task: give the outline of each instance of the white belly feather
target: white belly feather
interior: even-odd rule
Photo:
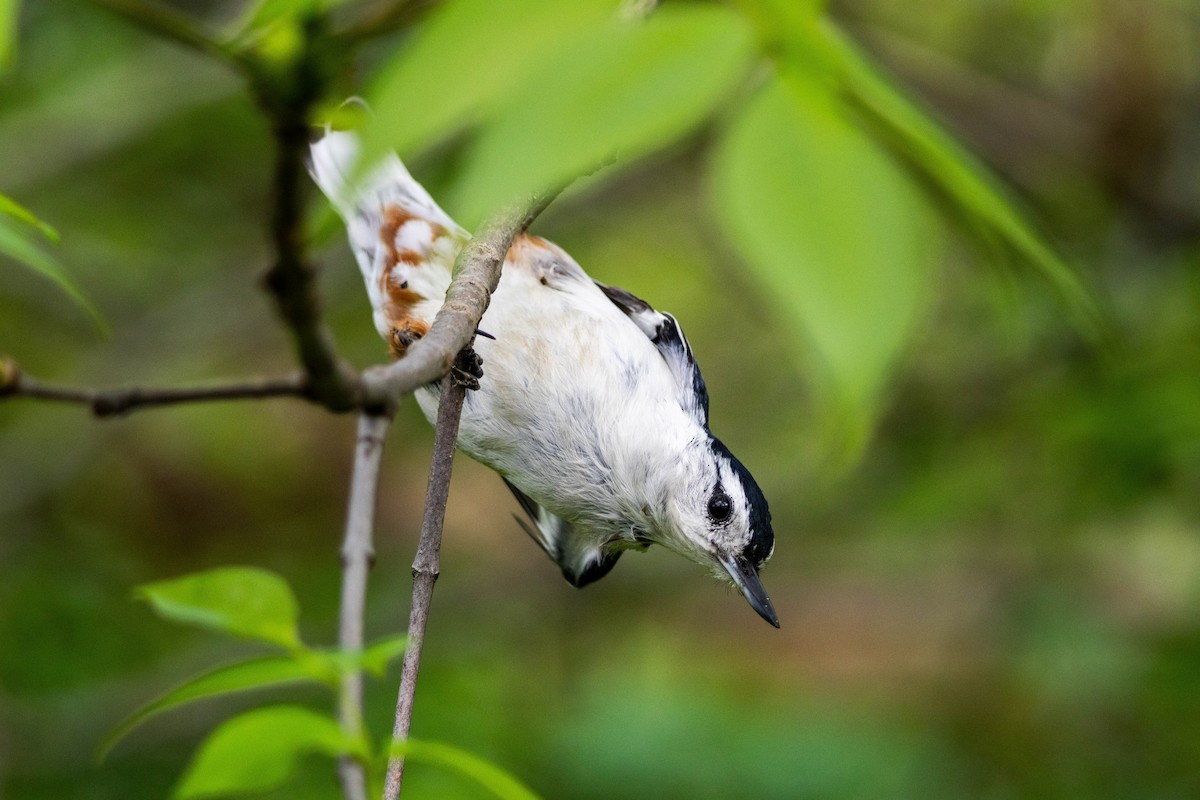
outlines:
[[[673,377],[653,345],[592,282],[572,275],[545,286],[537,269],[520,262],[507,262],[480,329],[496,337],[494,341],[479,337],[473,345],[482,358],[484,374],[479,391],[467,392],[458,439],[460,449],[496,470],[554,514],[582,528],[591,529],[597,539],[613,536],[632,519],[646,516],[642,508],[625,508],[617,498],[638,498],[644,505],[656,502],[654,487],[663,453],[679,452],[681,443],[663,441],[669,433],[689,428],[678,421],[683,414],[673,399]],[[437,392],[423,389],[416,395],[430,422],[436,418]],[[617,482],[641,484],[636,487],[616,487]]]

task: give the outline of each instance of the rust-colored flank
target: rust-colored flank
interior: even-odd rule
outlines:
[[[397,266],[403,263],[407,267],[419,267],[424,258],[418,253],[410,249],[397,249],[395,239],[404,225],[417,218],[395,204],[385,207],[379,234],[381,242],[386,249],[386,258],[379,280],[385,297],[384,312],[391,328],[391,334],[388,338],[389,349],[396,358],[402,357],[410,344],[425,333],[429,326],[411,316],[415,305],[424,298],[417,292],[408,287],[407,281],[394,279],[401,277],[392,275]]]
[[[514,238],[506,257],[513,262],[520,261],[524,253],[527,249],[548,250],[550,246],[549,242],[538,236],[526,233],[520,233]]]
[[[421,294],[403,285],[399,285],[389,279],[392,270],[388,269],[382,277],[382,287],[387,295],[384,310],[393,334],[389,337],[389,346],[394,356],[398,358],[404,355],[409,345],[428,331],[428,324],[413,316],[413,310],[418,303],[425,299]]]
[[[421,258],[411,262],[401,258],[401,254],[396,248],[396,238],[399,232],[407,222],[417,218],[395,204],[385,206],[383,215],[384,219],[379,231],[380,239],[387,252],[387,259],[385,265],[385,274],[389,273],[394,266],[402,260],[415,265],[419,264]],[[406,249],[405,253],[413,252]]]
[[[428,225],[434,241],[448,234],[444,226],[412,213],[395,204],[389,204],[383,208],[383,221],[379,230],[380,239],[385,249],[386,257],[380,277],[380,285],[386,297],[384,310],[391,328],[391,334],[388,338],[389,348],[395,358],[402,357],[410,345],[428,332],[429,324],[413,315],[414,307],[425,299],[421,294],[409,288],[408,281],[394,271],[402,264],[406,268],[420,268],[426,260],[426,254],[410,248],[397,248],[396,240],[405,225],[415,220]]]

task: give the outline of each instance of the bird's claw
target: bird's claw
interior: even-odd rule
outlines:
[[[480,388],[480,380],[483,376],[482,359],[472,347],[469,345],[460,351],[451,369],[451,374],[455,382],[466,389],[474,391]]]

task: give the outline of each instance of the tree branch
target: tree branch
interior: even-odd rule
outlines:
[[[434,585],[440,573],[439,553],[454,452],[461,412],[466,390],[453,374],[447,374],[441,382],[434,450],[417,553],[413,563],[413,591],[407,642],[404,658],[392,741],[403,741],[408,738],[422,647]],[[399,755],[389,761],[384,794],[385,800],[395,800],[399,797],[405,760]]]
[[[342,652],[362,652],[364,640],[364,624],[367,575],[374,558],[372,539],[381,457],[390,419],[385,415],[364,414],[359,418],[357,442],[342,552],[343,579],[339,628],[339,644]],[[339,720],[344,731],[352,737],[362,737],[363,676],[360,668],[343,675],[338,708]],[[339,762],[338,772],[345,800],[366,800],[367,785],[364,765],[353,757],[343,756]]]
[[[336,354],[332,337],[320,318],[320,305],[315,285],[315,269],[307,257],[304,233],[304,188],[307,184],[305,161],[309,151],[309,111],[320,95],[323,80],[315,63],[302,66],[316,58],[310,53],[302,60],[287,97],[280,98],[257,87],[262,108],[272,117],[276,151],[273,184],[273,201],[269,233],[276,256],[275,262],[264,277],[264,283],[274,300],[278,311],[290,330],[298,357],[308,375],[313,399],[334,411],[346,411],[359,405],[358,377]]]
[[[303,222],[310,111],[328,83],[325,54],[313,45],[323,38],[323,21],[318,14],[307,17],[303,51],[284,77],[262,67],[254,56],[213,38],[190,18],[167,7],[136,0],[88,0],[150,32],[233,65],[242,72],[265,114],[271,119],[276,152],[272,186],[273,201],[269,232],[276,259],[263,280],[290,331],[300,361],[308,375],[311,398],[333,411],[345,411],[358,407],[358,377],[336,354],[332,337],[320,320],[320,304],[314,286],[315,269],[306,256]]]
[[[250,380],[235,383],[188,387],[153,388],[149,387],[126,387],[107,389],[46,384],[22,373],[13,360],[0,360],[0,399],[7,397],[27,397],[89,406],[95,415],[102,418],[123,415],[140,409],[195,402],[242,399],[261,399],[277,397],[309,397],[308,380],[302,373],[278,378]]]
[[[459,253],[446,299],[425,337],[413,344],[404,358],[388,366],[368,368],[360,377],[334,355],[326,329],[319,322],[315,289],[310,269],[303,259],[303,240],[291,236],[298,231],[299,218],[284,214],[278,233],[285,255],[270,274],[281,277],[270,285],[296,338],[305,363],[307,374],[208,386],[169,388],[132,387],[108,389],[46,385],[22,373],[13,361],[0,358],[0,398],[15,396],[89,405],[98,417],[114,416],[149,407],[203,401],[298,396],[338,411],[360,408],[377,413],[395,407],[400,398],[446,375],[458,354],[471,340],[499,279],[502,264],[514,237],[526,229],[562,190],[557,190],[534,197],[526,206],[515,205],[489,218]],[[319,386],[316,382],[318,373],[327,381]]]

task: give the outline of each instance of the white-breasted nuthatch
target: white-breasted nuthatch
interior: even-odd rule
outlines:
[[[579,588],[608,574],[623,551],[660,544],[710,569],[719,579],[732,580],[758,614],[778,628],[778,618],[758,575],[775,548],[768,504],[752,475],[708,429],[708,390],[677,320],[624,290],[594,282],[566,252],[540,237],[521,233],[508,251],[499,283],[479,328],[495,339],[478,339],[474,345],[487,371],[477,390],[466,392],[457,447],[502,475],[531,522],[517,521]],[[353,190],[347,179],[353,172],[359,144],[352,133],[329,132],[312,147],[312,174],[345,220],[352,248],[366,282],[376,326],[397,358],[427,331],[445,296],[455,255],[469,237],[434,201],[393,154]],[[436,418],[439,388],[432,384],[415,392],[421,408],[431,422]]]

